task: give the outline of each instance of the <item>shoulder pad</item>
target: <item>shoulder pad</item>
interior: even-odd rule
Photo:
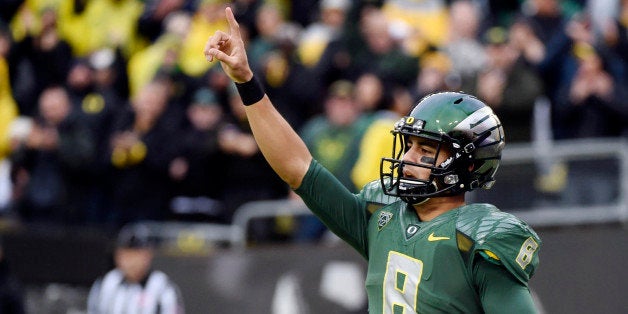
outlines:
[[[538,254],[541,244],[541,240],[531,227],[514,215],[499,211],[496,207],[486,204],[476,204],[467,206],[462,210],[457,222],[457,229],[469,237],[474,242],[472,256],[479,255],[492,262],[501,264],[522,283],[526,284],[533,274],[539,262]]]
[[[373,213],[376,210],[384,206],[395,202],[401,199],[397,197],[386,195],[383,191],[379,180],[375,180],[366,184],[359,193],[358,196],[362,199],[367,203],[369,212]]]

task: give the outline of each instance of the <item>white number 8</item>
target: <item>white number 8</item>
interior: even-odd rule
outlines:
[[[532,260],[534,254],[538,248],[538,243],[530,236],[526,241],[524,241],[521,247],[518,255],[516,261],[523,270]]]
[[[383,303],[383,313],[401,313],[416,312],[417,304],[418,289],[422,274],[423,268],[423,263],[422,261],[397,252],[389,252],[383,287],[384,298]]]

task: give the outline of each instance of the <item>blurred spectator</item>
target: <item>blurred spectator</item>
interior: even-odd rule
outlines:
[[[327,87],[336,80],[345,79],[354,81],[363,73],[367,72],[375,74],[387,83],[409,86],[418,73],[418,59],[408,54],[401,49],[399,41],[391,35],[391,24],[380,9],[372,6],[364,6],[361,10],[358,33],[345,32],[339,39],[329,43],[314,70],[323,87]]]
[[[628,72],[628,0],[622,0],[619,4],[618,12],[616,17],[602,22],[600,38],[601,45],[608,48],[613,57],[618,59],[614,66],[620,67],[624,75],[618,75],[618,77],[626,77]],[[628,79],[623,79],[623,88],[628,88]]]
[[[594,33],[604,36],[603,33],[608,32],[609,23],[613,23],[613,19],[618,16],[622,0],[584,0],[586,1],[581,1],[583,6],[582,10],[587,12],[591,20],[591,27]]]
[[[349,69],[352,65],[353,51],[358,49],[357,46],[363,44],[359,34],[359,25],[355,25],[358,18],[352,18],[356,13],[351,12],[361,11],[361,6],[354,6],[346,16],[346,20],[338,35],[327,43],[317,63],[311,68],[320,85],[323,90],[335,81],[343,79],[350,79]],[[306,63],[308,59],[304,59]]]
[[[386,87],[384,82],[375,74],[366,72],[358,77],[355,83],[354,99],[357,104],[365,114],[370,115],[382,109],[386,106]]]
[[[72,115],[72,105],[66,90],[62,87],[54,86],[46,89],[42,92],[39,102],[39,113],[27,135],[22,139],[16,138],[14,152],[12,156],[16,186],[22,196],[17,200],[17,207],[19,212],[26,221],[67,223],[77,223],[81,221],[83,207],[81,201],[85,191],[80,179],[93,158],[94,152],[94,146],[90,131],[84,123],[77,115]]]
[[[456,0],[451,4],[449,12],[449,27],[447,40],[442,47],[443,51],[451,61],[452,65],[451,72],[458,82],[457,86],[452,84],[453,89],[472,93],[475,81],[479,72],[486,66],[487,60],[483,45],[480,40],[480,23],[482,14],[475,2],[468,0]]]
[[[433,51],[431,52],[427,52],[421,57],[420,66],[420,72],[414,84],[410,89],[413,99],[417,101],[430,94],[441,91],[453,91],[456,87],[450,85],[456,85],[459,83],[454,76],[452,83],[452,76],[450,73],[452,67],[452,63],[445,53],[437,51]]]
[[[509,43],[507,30],[500,27],[493,27],[485,33],[486,54],[488,58],[487,66],[479,73],[477,78],[476,95],[492,108],[499,117],[504,127],[507,142],[530,142],[532,138],[533,111],[535,100],[543,94],[543,83],[534,70],[520,56],[520,52]]]
[[[88,98],[87,96],[94,91],[94,78],[93,71],[89,64],[88,60],[84,58],[74,59],[67,73],[67,78],[65,81],[69,94],[74,106],[79,112],[86,108],[81,108],[84,101]]]
[[[141,89],[131,102],[130,110],[123,111],[116,119],[110,141],[110,151],[108,155],[115,170],[112,173],[112,181],[113,195],[112,199],[113,215],[109,220],[120,226],[130,222],[142,220],[163,220],[169,216],[169,183],[168,168],[170,163],[175,156],[176,146],[174,142],[175,126],[164,114],[170,104],[171,92],[168,79],[162,78],[157,78]]]
[[[573,53],[578,61],[577,72],[569,84],[559,91],[559,101],[556,105],[556,112],[561,123],[573,138],[601,137],[614,137],[622,135],[628,127],[628,106],[626,106],[626,90],[618,83],[618,79],[611,74],[609,70],[610,63],[601,56],[595,48],[583,42],[579,42],[574,45]]]
[[[0,24],[0,58],[5,62],[7,67],[4,71],[3,75],[7,74],[7,79],[10,86],[14,80],[14,74],[16,65],[19,61],[20,56],[16,54],[16,49],[13,37],[11,33],[11,29],[1,23]]]
[[[198,7],[195,13],[191,17],[189,28],[183,39],[179,54],[179,59],[178,61],[181,71],[188,76],[195,77],[199,77],[216,64],[208,62],[203,58],[198,56],[198,51],[202,51],[207,41],[207,34],[212,34],[219,30],[227,32],[228,28],[224,14],[224,9],[227,4],[226,1],[203,0],[198,2]]]
[[[362,136],[368,120],[360,106],[355,102],[354,89],[354,84],[348,81],[336,81],[330,88],[324,103],[324,113],[316,116],[309,120],[299,132],[312,153],[313,157],[338,177],[341,182],[352,191],[357,190],[350,178],[350,170],[357,159],[358,153],[357,145]]]
[[[229,98],[230,90],[233,84],[232,83],[221,67],[213,67],[204,75],[200,79],[196,80],[193,86],[192,86],[194,93],[200,89],[209,88],[215,95],[217,99],[217,103],[221,105],[225,114],[230,111],[229,106]],[[192,98],[190,101],[194,100]]]
[[[583,13],[574,16],[566,22],[564,27],[551,43],[546,45],[547,49],[541,49],[543,57],[537,67],[545,81],[545,90],[551,100],[552,110],[551,114],[552,132],[555,139],[572,138],[575,132],[569,121],[571,117],[565,116],[564,105],[566,100],[564,91],[569,87],[580,70],[582,64],[577,52],[583,47],[594,47],[602,57],[606,65],[604,70],[613,78],[615,84],[622,85],[625,80],[625,72],[622,65],[621,59],[609,52],[607,48],[600,44],[599,38],[593,31],[590,20],[585,11]],[[527,45],[521,41],[520,46]]]
[[[277,47],[279,39],[292,29],[298,28],[296,26],[286,21],[280,11],[280,8],[274,3],[266,3],[258,8],[255,20],[255,28],[257,33],[256,37],[250,39],[248,53],[251,64],[256,67],[253,70],[257,72],[257,68],[264,61],[262,61],[266,54],[272,51]]]
[[[141,225],[130,225],[121,230],[117,239],[114,255],[115,268],[96,280],[91,287],[87,302],[87,313],[93,314],[112,313],[149,313],[180,314],[185,312],[183,302],[179,288],[166,274],[159,270],[153,269],[153,261],[157,243],[146,227]]]
[[[357,192],[357,188],[351,179],[351,171],[358,158],[359,144],[369,120],[363,113],[362,108],[355,102],[354,89],[354,84],[348,81],[337,81],[331,85],[324,103],[324,113],[314,117],[306,123],[299,133],[315,159],[323,165],[339,179],[342,184],[352,191]],[[300,217],[296,238],[297,241],[315,241],[321,237],[326,228],[315,216]]]
[[[560,100],[559,92],[575,73],[576,69],[576,63],[570,52],[572,41],[566,32],[571,18],[568,11],[561,6],[569,3],[569,1],[547,0],[531,0],[523,3],[521,10],[521,16],[517,17],[510,27],[509,36],[511,45],[519,51],[524,61],[533,66],[543,83],[543,91],[548,101],[541,101],[537,109],[543,110],[545,102],[548,107],[547,116],[535,117],[535,121],[544,121],[539,124],[535,125],[534,136],[538,143],[544,143],[548,140],[555,139],[559,140],[570,136],[571,131],[564,126],[557,109],[557,104]],[[566,165],[561,161],[548,158],[537,163],[539,171],[535,186],[544,198],[551,199],[557,197],[565,187],[567,170]]]
[[[561,6],[561,1],[555,0],[529,0],[524,3],[521,11],[522,15],[519,21],[524,23],[530,30],[535,37],[539,39],[542,44],[547,45],[556,40],[560,33],[564,32],[564,28],[569,17]],[[529,54],[530,61],[542,61],[535,58],[536,54]],[[526,39],[535,40],[531,36]]]
[[[558,93],[557,102],[555,106],[555,113],[565,135],[571,138],[617,137],[626,134],[628,123],[628,107],[626,106],[627,92],[625,88],[621,88],[621,78],[615,77],[612,73],[612,58],[604,58],[600,51],[583,41],[578,41],[574,45],[571,53],[577,61],[577,70],[573,77]],[[562,202],[566,204],[574,204],[591,205],[608,204],[616,200],[619,194],[618,185],[613,182],[613,175],[601,165],[582,165],[587,161],[578,161],[563,164],[565,180],[559,195]]]
[[[24,37],[16,43],[15,54],[19,56],[19,60],[14,60],[17,64],[14,68],[16,73],[12,75],[14,79],[13,84],[14,95],[22,115],[35,116],[38,98],[43,89],[51,85],[60,85],[64,83],[72,62],[72,51],[67,42],[62,38],[58,28],[57,12],[50,8],[45,8],[41,14],[40,25],[36,24],[34,15],[25,10],[21,16],[26,32]]]
[[[553,120],[557,117],[554,106],[558,100],[557,93],[561,85],[572,76],[575,70],[575,65],[570,59],[564,57],[569,55],[570,41],[566,33],[566,29],[569,19],[561,7],[559,0],[532,0],[527,2],[522,9],[522,16],[516,20],[510,28],[510,39],[515,48],[519,50],[525,61],[533,65],[543,81],[543,91],[550,101],[552,108],[551,119],[553,138],[560,139],[567,136],[558,121]]]
[[[78,57],[84,57],[97,50],[104,48],[120,49],[127,58],[144,46],[138,35],[138,22],[143,10],[143,1],[139,0],[93,0],[89,1],[62,1],[60,9],[61,29],[64,38],[69,42],[73,49],[73,54]]]
[[[42,21],[44,13],[51,10],[56,15],[58,15],[63,1],[56,0],[52,1],[30,0],[20,0],[14,13],[10,18],[8,22],[12,31],[13,36],[16,41],[20,41],[27,36],[38,36],[42,29],[44,22]],[[4,0],[3,4],[7,2]]]
[[[319,92],[321,88],[313,73],[300,62],[296,55],[296,44],[299,30],[286,25],[273,37],[273,46],[260,58],[258,66],[258,74],[267,94],[275,100],[275,106],[293,127],[297,129],[301,127],[307,119],[321,110],[319,101],[321,97]]]
[[[392,34],[391,24],[384,13],[380,10],[371,8],[365,10],[360,21],[362,39],[363,39],[366,45],[360,46],[354,57],[354,63],[356,74],[360,74],[367,71],[374,73],[384,81],[390,84],[396,84],[407,86],[415,79],[418,72],[418,58],[410,55],[400,49],[399,42]]]
[[[172,12],[180,11],[191,12],[195,7],[197,1],[189,0],[146,0],[144,3],[143,11],[138,21],[138,33],[150,42],[154,42],[163,32],[164,21]]]
[[[6,58],[9,52],[11,45],[9,34],[4,30],[0,28],[0,213],[7,209],[11,196],[10,168],[11,166],[8,157],[11,152],[10,137],[12,130],[12,126],[14,119],[19,115],[17,104],[13,98],[8,64]]]
[[[409,0],[384,0],[382,8],[383,12],[391,23],[395,36],[403,40],[402,46],[406,52],[413,56],[418,57],[431,47],[443,45],[447,41],[448,17],[448,4],[452,1],[438,0],[417,1]]]
[[[226,115],[214,92],[207,88],[201,88],[195,92],[192,102],[187,109],[187,118],[189,122],[189,127],[183,130],[179,139],[180,153],[170,164],[170,176],[175,182],[174,191],[174,197],[171,202],[171,208],[178,217],[191,220],[205,220],[223,222],[227,221],[222,202],[222,198],[224,191],[223,178],[227,177],[228,171],[224,166],[226,161],[218,140],[222,128],[226,126]]]
[[[342,28],[345,23],[347,13],[351,5],[351,0],[323,0],[319,2],[318,17],[313,23],[307,25],[299,38],[298,47],[298,54],[299,58],[304,65],[308,67],[312,67],[319,62],[321,56],[328,43],[338,38],[342,32]]]
[[[380,174],[380,162],[382,157],[390,157],[393,151],[392,143],[393,144],[391,131],[396,122],[410,111],[416,102],[414,100],[409,90],[401,86],[393,87],[390,99],[386,104],[385,108],[375,112],[372,117],[372,121],[368,126],[360,142],[358,157],[351,171],[351,179],[356,187],[363,186],[374,180],[379,180]]]
[[[127,62],[119,50],[104,48],[91,53],[88,58],[89,63],[94,72],[94,85],[95,89],[110,99],[112,103],[117,103],[120,108],[129,96],[129,84],[127,72]]]
[[[170,91],[170,94],[172,105],[168,107],[168,116],[175,122],[184,119],[185,109],[190,101],[194,91],[194,87],[196,84],[196,80],[183,73],[180,68],[178,63],[178,51],[171,49],[166,52],[166,54],[162,64],[155,75],[155,78],[161,78],[165,80]]]
[[[80,119],[90,128],[96,152],[95,157],[81,179],[85,190],[84,199],[85,221],[92,223],[104,223],[110,209],[111,170],[111,163],[108,157],[110,136],[115,118],[126,104],[114,89],[115,77],[114,68],[115,56],[113,50],[99,50],[86,59],[81,58],[76,59],[68,75],[67,84],[73,104],[73,109]]]
[[[164,21],[165,32],[152,43],[134,54],[128,60],[128,67],[127,71],[129,80],[130,96],[132,97],[136,95],[140,89],[154,78],[160,69],[164,67],[166,72],[172,72],[178,69],[179,56],[182,43],[189,31],[190,27],[191,18],[188,13],[182,12],[175,12],[170,15]]]
[[[362,113],[363,117],[358,123],[363,123],[364,134],[360,139],[359,150],[354,164],[350,170],[350,176],[353,184],[350,188],[357,188],[379,177],[379,160],[391,151],[389,134],[390,128],[397,118],[397,113],[393,112],[397,107],[398,104],[395,97],[397,92],[405,88],[387,88],[384,82],[376,75],[368,72],[361,75],[355,83],[355,90],[353,94],[354,100],[359,109]],[[381,131],[380,125],[386,128],[381,134],[385,135],[386,141],[378,142],[379,136],[372,133]],[[392,92],[388,92],[387,89],[392,89]],[[379,131],[372,131],[377,128]]]
[[[245,108],[239,95],[235,89],[235,85],[231,84],[229,90],[229,114],[233,122],[222,129],[219,135],[219,144],[223,152],[227,157],[227,161],[223,166],[229,172],[221,181],[224,193],[223,197],[228,217],[228,222],[231,222],[232,215],[241,205],[253,201],[263,200],[284,199],[288,196],[289,188],[274,172],[262,155],[253,137],[246,117]],[[273,241],[286,237],[276,231],[274,221],[265,220],[252,223],[250,233],[252,242],[258,242]]]

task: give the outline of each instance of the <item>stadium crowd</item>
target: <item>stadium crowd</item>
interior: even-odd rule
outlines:
[[[179,220],[229,223],[236,208],[249,201],[295,197],[267,165],[254,142],[237,93],[218,63],[208,63],[201,54],[209,33],[227,29],[223,7],[232,6],[246,39],[249,60],[273,102],[294,128],[299,130],[315,157],[353,191],[379,176],[379,158],[390,153],[390,139],[379,136],[422,97],[436,91],[450,90],[476,94],[494,109],[503,122],[508,143],[532,141],[534,107],[539,99],[547,99],[550,105],[551,133],[554,139],[626,136],[628,129],[628,0],[586,1],[533,0],[519,1],[460,0],[372,0],[282,0],[5,0],[0,3],[0,206],[3,216],[26,222],[93,225],[114,228],[141,220]],[[294,236],[307,240],[317,236],[320,230],[315,221],[302,221]],[[259,236],[275,237],[275,222]]]

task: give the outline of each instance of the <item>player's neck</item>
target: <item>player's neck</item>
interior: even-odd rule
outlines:
[[[444,197],[438,197],[429,199],[428,201],[422,204],[413,206],[416,212],[421,221],[429,221],[451,210],[459,207],[464,205],[465,203],[464,195],[456,195],[458,196]]]

